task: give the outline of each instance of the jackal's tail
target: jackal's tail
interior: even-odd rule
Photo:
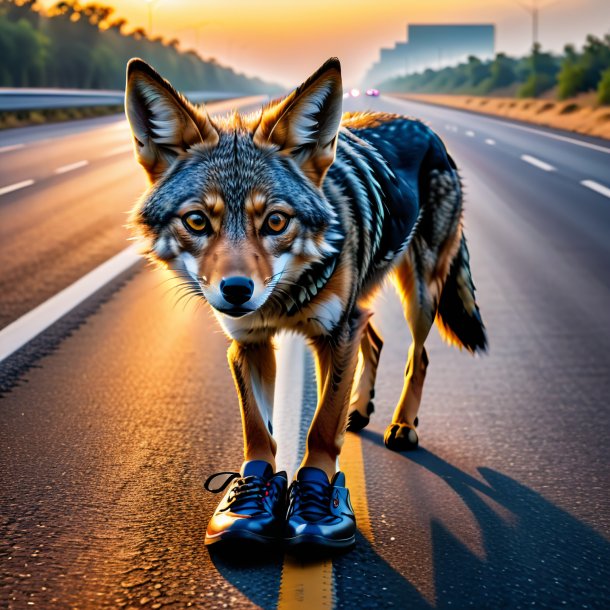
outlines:
[[[472,353],[483,352],[487,350],[487,339],[485,329],[475,297],[475,287],[472,280],[469,262],[469,254],[465,237],[462,233],[460,244],[452,263],[441,293],[436,316],[436,322],[442,336],[448,343],[465,348]]]

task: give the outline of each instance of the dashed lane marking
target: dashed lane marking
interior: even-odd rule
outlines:
[[[485,139],[485,143],[491,146],[494,146],[496,144],[495,140],[488,138],[489,139]]]
[[[551,172],[556,170],[555,167],[535,157],[525,154],[521,155],[521,159],[525,162],[540,169],[544,171]]]
[[[580,184],[610,199],[610,188],[590,179],[580,181]]]
[[[131,246],[108,260],[69,286],[0,331],[0,363],[92,295],[103,286],[138,262],[140,257],[135,246]]]
[[[471,130],[467,130],[465,133],[466,136],[469,137],[473,137],[475,136],[475,132]]]
[[[14,184],[5,186],[0,188],[0,196],[32,185],[35,181],[31,179],[28,180],[22,181]]]
[[[77,162],[60,167],[54,170],[54,174],[62,174],[84,167],[89,164],[89,160],[82,160]]]
[[[21,149],[25,147],[25,143],[19,143],[12,145],[8,145],[0,147],[0,153],[3,153],[16,150]]]
[[[113,148],[101,155],[101,158],[106,158],[122,154],[133,151],[133,145],[130,144],[122,146]]]

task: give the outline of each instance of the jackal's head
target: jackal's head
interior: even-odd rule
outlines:
[[[302,281],[304,271],[318,266],[324,275],[324,266],[336,253],[336,215],[320,189],[326,173],[334,159],[341,114],[342,96],[340,65],[337,59],[329,60],[301,86],[283,99],[271,103],[257,113],[241,117],[237,113],[222,119],[211,119],[203,107],[195,107],[142,60],[130,60],[127,70],[126,108],[133,135],[136,155],[152,184],[132,214],[132,224],[140,236],[147,239],[150,257],[184,274],[216,311],[229,316],[238,317],[257,311],[266,303],[286,304],[289,288]]]

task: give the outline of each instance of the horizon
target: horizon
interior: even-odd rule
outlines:
[[[398,0],[386,0],[380,5],[373,6],[362,0],[337,0],[330,5],[322,0],[312,0],[307,4],[280,11],[275,0],[262,0],[255,8],[241,0],[229,4],[213,0],[204,8],[194,0],[152,0],[152,36],[180,40],[180,50],[195,50],[205,59],[213,58],[237,71],[288,87],[296,85],[303,80],[329,57],[336,56],[341,60],[345,85],[349,87],[358,85],[369,67],[378,59],[380,48],[392,48],[396,42],[406,41],[407,25],[482,24],[495,24],[495,51],[518,57],[528,54],[532,45],[531,17],[516,0],[492,0],[484,3],[477,0],[464,0],[459,7],[449,0],[432,0],[424,5],[420,2],[403,3]],[[559,53],[567,43],[581,48],[588,34],[602,37],[610,32],[610,3],[605,0],[561,0],[557,3],[540,3],[539,41],[544,50]],[[126,18],[128,29],[143,28],[148,32],[149,4],[146,0],[111,0],[102,4],[115,8],[114,18]],[[39,3],[47,9],[56,2],[43,0]],[[195,4],[199,6],[195,18],[192,14]]]

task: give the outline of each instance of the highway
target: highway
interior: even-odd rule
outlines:
[[[224,353],[228,343],[204,305],[183,301],[169,276],[138,262],[100,281],[100,289],[0,364],[0,571],[0,608],[478,608],[607,608],[610,604],[610,488],[608,438],[610,431],[610,143],[383,96],[345,100],[346,110],[370,108],[423,118],[443,138],[461,170],[466,192],[466,227],[477,294],[490,339],[490,354],[476,359],[442,344],[435,330],[428,342],[430,365],[420,417],[420,450],[409,454],[391,453],[383,445],[383,433],[400,393],[409,338],[398,301],[390,289],[383,292],[376,305],[376,321],[385,339],[371,424],[359,435],[348,434],[342,462],[353,496],[360,531],[354,552],[303,565],[280,550],[229,553],[203,547],[205,527],[220,497],[204,492],[202,483],[211,473],[240,468],[242,441],[237,401]],[[5,329],[126,248],[125,214],[145,185],[143,175],[132,157],[126,123],[120,116],[0,132],[0,327]],[[298,340],[282,339],[274,427],[281,444],[277,462],[294,473],[314,403],[311,363]],[[245,108],[259,101],[241,100]]]

